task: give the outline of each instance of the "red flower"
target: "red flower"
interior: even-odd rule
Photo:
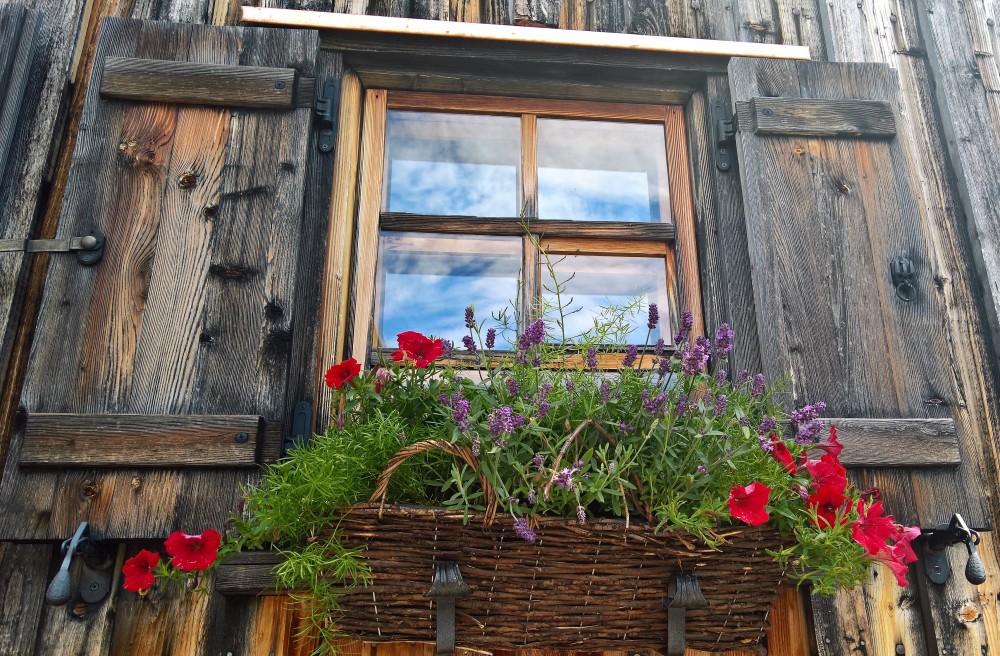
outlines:
[[[746,486],[736,486],[732,488],[728,502],[728,506],[732,517],[753,526],[761,525],[769,519],[769,514],[765,509],[771,489],[762,483],[756,481]]]
[[[828,454],[838,459],[843,449],[843,445],[838,440],[836,429],[835,425],[830,425],[830,436],[828,440],[814,444],[811,448],[816,448],[824,450]]]
[[[832,486],[839,488],[842,492],[847,486],[846,470],[840,463],[836,457],[826,454],[819,460],[810,460],[806,462],[806,467],[813,478],[817,487]]]
[[[172,533],[165,542],[166,551],[172,558],[171,564],[183,571],[202,571],[208,568],[215,562],[221,541],[220,533],[210,528],[206,528],[201,535],[189,535],[179,531]]]
[[[776,434],[772,434],[771,444],[773,448],[771,452],[772,457],[777,461],[783,464],[788,473],[794,475],[796,471],[796,467],[794,459],[786,445],[782,440],[778,439]]]
[[[875,560],[889,567],[895,576],[897,583],[900,587],[905,587],[909,584],[906,575],[909,568],[905,563],[893,557],[891,553],[883,550],[876,556]]]
[[[441,339],[432,340],[415,331],[407,331],[397,335],[399,349],[392,354],[393,360],[397,362],[405,360],[413,360],[416,368],[425,368],[432,362],[443,355],[443,344]]]
[[[155,583],[155,577],[153,570],[159,562],[160,554],[143,549],[135,556],[125,561],[122,570],[124,577],[123,588],[128,591],[142,593],[148,590]]]
[[[819,487],[815,493],[810,496],[807,503],[810,508],[815,508],[817,516],[815,523],[818,527],[823,528],[831,527],[837,524],[843,525],[847,520],[847,512],[841,514],[838,522],[837,515],[849,500],[843,493],[843,488],[835,486],[826,485]]]
[[[919,527],[911,527],[897,526],[898,531],[895,537],[895,543],[891,549],[891,553],[893,557],[905,563],[916,562],[918,558],[911,544],[913,540],[920,536],[921,532]]]
[[[353,357],[329,368],[325,376],[325,380],[328,387],[334,388],[339,390],[359,374],[361,369],[360,365]]]
[[[875,555],[887,547],[886,541],[897,535],[897,527],[892,516],[882,516],[883,508],[881,501],[866,505],[863,500],[858,500],[857,510],[860,516],[853,526],[852,535],[853,539],[864,547],[869,554]]]

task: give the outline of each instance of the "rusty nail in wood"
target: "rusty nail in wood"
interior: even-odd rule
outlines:
[[[178,186],[183,189],[188,189],[194,187],[197,181],[197,177],[194,172],[189,171],[181,174],[178,178]]]

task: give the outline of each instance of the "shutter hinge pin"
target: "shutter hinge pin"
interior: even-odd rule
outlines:
[[[735,119],[720,100],[712,100],[710,107],[710,115],[712,131],[712,145],[715,155],[715,160],[718,171],[727,172],[732,169],[732,155],[735,143],[735,136],[737,128]]]
[[[0,252],[46,253],[75,253],[79,263],[85,266],[91,266],[97,264],[102,259],[105,245],[105,237],[99,230],[93,229],[81,236],[59,239],[36,239],[32,240],[16,239],[0,239]]]
[[[315,103],[315,113],[319,135],[317,141],[318,149],[325,154],[333,151],[336,141],[336,128],[337,116],[339,111],[340,81],[339,77],[327,77],[322,85],[317,88],[318,94]]]

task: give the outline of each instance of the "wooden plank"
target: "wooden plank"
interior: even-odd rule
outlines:
[[[110,239],[103,265],[81,273],[64,258],[53,258],[22,399],[26,411],[113,414],[253,414],[280,425],[284,420],[305,167],[311,111],[269,112],[103,102],[97,84],[90,84],[83,123],[105,128],[80,132],[61,219],[60,234],[70,234],[96,221]],[[240,485],[256,479],[257,471],[67,470],[63,472],[25,471],[17,466],[23,432],[14,436],[0,497],[15,510],[0,517],[0,534],[34,539],[63,539],[73,531],[88,507],[90,521],[107,537],[161,537],[189,516],[221,527],[238,501]],[[268,67],[292,67],[311,74],[318,49],[318,35],[108,19],[95,59],[117,56]]]
[[[847,467],[932,467],[936,466],[955,467],[962,463],[954,419],[881,419],[823,418],[823,424],[836,426],[839,439],[844,446],[840,461]]]
[[[577,117],[584,116],[595,119],[656,122],[664,120],[665,110],[661,105],[648,105],[625,103],[596,103],[559,100],[531,99],[508,96],[485,97],[481,95],[424,93],[420,92],[392,91],[388,94],[388,109],[458,112],[463,113],[488,113],[498,115],[510,115],[531,114],[550,117]]]
[[[826,60],[824,34],[820,19],[823,2],[815,0],[738,0],[733,8],[735,20],[740,40],[759,43],[778,44],[795,44],[809,47],[813,60]]]
[[[112,99],[169,103],[288,110],[298,106],[298,86],[302,84],[312,89],[313,79],[307,86],[292,68],[269,68],[121,57],[109,57],[105,59],[100,88],[101,98]]]
[[[808,47],[739,42],[576,31],[572,30],[539,30],[527,27],[418,20],[253,7],[245,6],[240,8],[242,23],[329,30],[364,32],[392,35],[428,36],[448,39],[473,39],[477,41],[581,46],[611,50],[641,50],[650,52],[788,59],[810,59]]]
[[[513,13],[513,24],[517,25],[541,27],[558,27],[562,6],[562,0],[514,0]]]
[[[768,629],[766,643],[768,647],[768,653],[783,656],[810,656],[814,651],[811,647],[812,635],[807,621],[808,613],[804,598],[804,590],[794,587],[783,587],[769,616],[770,629]]]
[[[40,13],[16,4],[1,4],[0,9],[0,80],[0,88],[4,89],[4,94],[0,101],[0,173],[5,173],[21,117],[22,109],[29,76],[38,45],[41,22]]]
[[[224,415],[118,415],[33,413],[27,419],[19,462],[23,466],[52,467],[160,467],[175,468],[198,467],[254,467],[257,463],[255,455],[257,445],[263,432],[263,418],[258,416]]]
[[[520,236],[525,234],[525,227],[520,218],[452,216],[445,217],[383,212],[380,216],[379,226],[382,230],[455,234],[485,234],[497,236]],[[527,222],[530,232],[548,237],[566,237],[608,239],[627,241],[671,241],[675,239],[676,229],[674,224],[614,222],[601,222],[533,219]]]
[[[19,656],[31,652],[35,643],[43,610],[44,598],[48,583],[49,566],[55,549],[50,545],[38,545],[7,543],[0,543],[0,656]]]
[[[767,98],[756,97],[737,105],[740,129],[750,129],[759,134],[867,138],[890,138],[896,135],[895,121],[891,104],[882,101],[809,99]]]
[[[573,255],[581,254],[592,255],[652,256],[666,257],[668,250],[668,246],[661,242],[629,242],[623,243],[616,240],[608,240],[565,238],[545,238],[540,241],[541,247],[550,254]]]
[[[278,591],[272,571],[275,566],[286,559],[278,552],[257,551],[259,552],[243,552],[226,559],[217,570],[214,581],[214,590],[223,595],[272,595],[285,593],[288,591]]]

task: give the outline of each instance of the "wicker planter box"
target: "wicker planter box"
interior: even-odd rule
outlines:
[[[378,503],[357,506],[337,524],[349,545],[363,546],[374,580],[371,586],[350,591],[340,602],[345,615],[338,625],[345,631],[369,641],[435,641],[435,608],[427,597],[435,562],[456,561],[472,593],[457,600],[456,639],[459,646],[482,649],[542,648],[599,650],[660,649],[666,643],[667,611],[662,604],[671,575],[679,571],[696,574],[709,607],[687,611],[687,646],[712,652],[754,647],[763,636],[770,608],[778,593],[784,573],[765,550],[779,548],[788,542],[769,527],[734,527],[723,532],[729,544],[715,551],[680,533],[655,533],[648,527],[615,520],[591,520],[581,527],[575,520],[556,517],[542,518],[535,530],[539,540],[530,544],[513,534],[511,518],[499,517],[487,528],[481,515],[465,518],[461,512],[416,506],[386,505],[381,515]]]

